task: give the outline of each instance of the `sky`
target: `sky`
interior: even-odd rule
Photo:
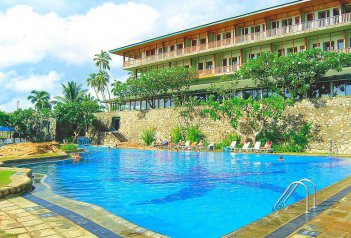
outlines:
[[[16,110],[18,101],[19,108],[27,108],[33,106],[26,98],[32,90],[45,90],[53,97],[61,94],[61,84],[73,80],[81,84],[86,89],[86,78],[97,70],[93,61],[94,55],[102,50],[108,51],[112,49],[195,26],[280,4],[292,1],[290,0],[194,0],[142,0],[128,1],[114,0],[108,1],[94,0],[0,0],[0,110],[10,112]],[[122,57],[112,55],[111,70],[111,82],[115,80],[125,80],[128,75],[122,68]]]

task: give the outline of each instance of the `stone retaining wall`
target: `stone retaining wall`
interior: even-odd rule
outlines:
[[[32,171],[31,169],[21,168],[13,168],[1,167],[0,170],[3,171],[12,171],[17,172],[11,176],[10,179],[11,179],[11,183],[5,186],[0,188],[0,199],[11,195],[20,194],[25,193],[23,192],[28,192],[32,191],[32,178],[31,180],[32,175]]]
[[[310,121],[319,128],[318,136],[320,140],[313,142],[310,146],[311,150],[318,151],[329,151],[330,149],[334,152],[351,154],[351,97],[335,97],[331,98],[327,98],[308,100],[304,100],[287,109],[285,114],[295,115],[300,114],[306,120]],[[107,125],[111,125],[112,117],[121,117],[120,128],[120,132],[124,134],[130,142],[142,143],[140,138],[141,132],[148,128],[152,127],[156,129],[156,137],[163,139],[169,138],[171,129],[177,126],[179,122],[179,112],[173,109],[155,109],[141,112],[137,111],[106,112],[97,114],[97,117]],[[215,122],[208,118],[197,116],[194,121],[194,124],[198,124],[206,136],[208,141],[218,142],[234,131],[228,123],[217,121]],[[102,133],[98,134],[94,132],[90,134],[94,142],[98,142],[111,145],[119,142],[113,135],[106,133]],[[99,137],[99,141],[95,140]]]

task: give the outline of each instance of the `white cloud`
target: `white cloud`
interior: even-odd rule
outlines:
[[[130,2],[124,4],[106,3],[95,8],[91,8],[86,14],[67,17],[61,17],[54,13],[41,14],[34,12],[30,6],[25,5],[21,5],[10,8],[5,12],[0,14],[0,28],[2,32],[0,36],[0,68],[8,67],[27,62],[34,63],[38,62],[49,56],[71,63],[78,64],[82,64],[91,61],[94,54],[99,52],[100,49],[109,50],[117,46],[127,44],[143,35],[151,34],[152,29],[155,21],[159,16],[157,11],[147,5]]]
[[[53,96],[59,94],[60,87],[58,87],[62,74],[57,73],[56,71],[52,71],[47,74],[40,75],[32,74],[24,76],[22,75],[18,75],[17,72],[12,70],[7,72],[0,72],[0,95],[3,95],[0,99],[0,110],[9,111],[14,111],[17,107],[17,101],[20,101],[20,108],[26,108],[32,105],[30,105],[26,98],[30,93],[31,90],[44,90],[48,92]],[[15,95],[15,97],[12,96]]]

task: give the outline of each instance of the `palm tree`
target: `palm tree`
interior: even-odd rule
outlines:
[[[87,84],[88,86],[94,89],[97,99],[99,99],[99,96],[97,90],[97,80],[96,78],[97,74],[95,73],[91,73],[87,79],[86,78]]]
[[[51,109],[50,96],[48,92],[44,91],[31,90],[31,96],[30,94],[27,98],[34,106],[37,111],[39,111],[43,109]]]
[[[93,56],[95,56],[94,60],[97,67],[101,70],[110,70],[109,62],[111,61],[111,58],[108,52],[101,50],[100,54],[96,54]]]
[[[110,98],[109,81],[109,76],[107,72],[107,70],[110,70],[109,62],[111,61],[111,58],[108,52],[101,50],[102,51],[98,54],[95,54],[95,56],[94,60],[96,65],[99,69],[99,73],[97,75],[98,79],[97,88],[99,92],[101,92],[104,98],[105,101],[106,99],[104,92],[106,89],[110,100],[111,96]]]
[[[63,84],[61,84],[62,86],[62,90],[63,96],[56,96],[55,99],[59,102],[65,103],[72,102],[81,102],[86,94],[87,93],[87,89],[82,89],[82,85],[77,83],[73,81],[69,81],[71,82],[67,82],[67,85]]]

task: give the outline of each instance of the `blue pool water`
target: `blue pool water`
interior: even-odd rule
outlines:
[[[115,214],[148,229],[173,237],[218,237],[235,230],[272,212],[273,205],[290,182],[304,178],[309,178],[315,182],[318,190],[323,188],[351,175],[351,160],[346,160],[323,157],[286,156],[283,162],[278,161],[278,155],[250,155],[223,153],[150,151],[119,149],[113,149],[109,151],[105,148],[87,147],[90,151],[83,154],[83,159],[76,163],[71,160],[28,165],[36,172],[48,174],[47,181],[56,193],[74,199],[98,205]],[[291,199],[290,203],[300,200],[305,194],[301,187],[297,194]]]

